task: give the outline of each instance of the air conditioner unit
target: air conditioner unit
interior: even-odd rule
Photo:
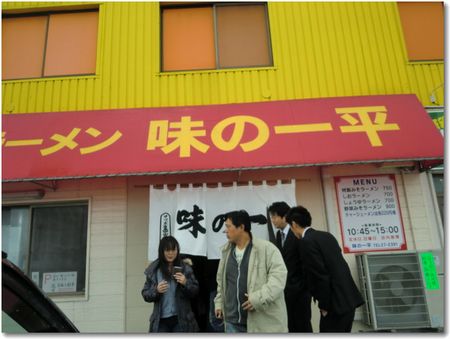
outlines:
[[[411,251],[382,253],[378,252],[358,254],[356,258],[361,287],[366,303],[363,307],[363,317],[366,324],[375,330],[443,329],[444,323],[444,267],[443,254],[441,250],[431,250],[429,251]]]

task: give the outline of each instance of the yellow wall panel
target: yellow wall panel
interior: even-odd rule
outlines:
[[[265,68],[218,70],[164,73],[160,73],[160,8],[157,2],[107,2],[103,3],[27,2],[2,2],[3,13],[68,8],[82,8],[95,5],[100,7],[96,76],[65,77],[2,82],[2,113],[52,112],[56,111],[199,105],[342,96],[415,93],[425,106],[431,106],[430,97],[433,91],[439,104],[443,105],[444,62],[424,63],[408,63],[397,6],[395,2],[274,2],[268,3],[271,39],[274,66]]]

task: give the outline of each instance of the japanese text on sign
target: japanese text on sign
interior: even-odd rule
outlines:
[[[365,252],[389,250],[401,250],[406,249],[406,245],[402,221],[398,203],[395,181],[393,176],[385,175],[378,176],[354,177],[339,177],[335,178],[336,189],[343,242],[344,252]]]
[[[44,292],[51,293],[72,292],[76,292],[77,282],[77,272],[76,271],[72,272],[59,272],[43,273],[42,288]]]
[[[204,121],[192,121],[190,116],[183,116],[179,122],[170,122],[166,120],[151,121],[149,124],[147,150],[151,151],[160,148],[166,155],[178,149],[180,158],[191,156],[191,147],[204,154],[211,147],[200,140],[207,136],[207,131],[203,129]],[[212,142],[220,151],[231,151],[239,146],[244,152],[253,151],[263,146],[270,139],[270,129],[266,122],[253,116],[245,115],[237,115],[226,118],[215,125],[210,134]],[[340,126],[341,133],[352,133],[357,132],[366,134],[372,147],[384,146],[378,133],[382,131],[397,131],[401,128],[395,123],[386,123],[387,117],[387,109],[383,106],[368,106],[366,107],[355,107],[335,108],[336,114],[349,125]],[[334,131],[330,122],[321,123],[282,125],[273,126],[275,135]],[[252,140],[243,142],[247,125],[252,125],[257,131],[257,135]],[[228,141],[223,136],[223,132],[227,127],[232,127],[232,134]]]
[[[267,222],[267,207],[274,201],[285,201],[290,205],[295,205],[295,182],[285,183],[280,182],[272,186],[265,183],[261,185],[232,186],[212,188],[205,185],[201,187],[181,187],[171,190],[166,187],[161,189],[152,186],[149,191],[150,203],[149,209],[148,260],[155,260],[158,256],[158,248],[160,239],[165,236],[172,235],[177,239],[180,245],[180,250],[183,254],[208,257],[210,259],[220,259],[222,255],[222,246],[227,243],[225,228],[226,212],[245,208],[252,220],[252,238],[269,239],[269,226]]]
[[[421,253],[421,258],[423,270],[423,272],[426,288],[429,290],[436,290],[440,289],[439,281],[433,255],[431,252],[424,252],[426,253]]]
[[[165,155],[177,151],[180,158],[190,158],[193,149],[206,154],[212,145],[222,151],[229,152],[239,147],[242,151],[247,152],[255,151],[265,145],[269,140],[271,135],[270,131],[272,126],[274,135],[327,132],[334,131],[332,124],[327,122],[269,126],[267,122],[254,116],[246,115],[235,115],[224,119],[215,124],[210,131],[204,128],[204,120],[193,120],[191,116],[182,116],[179,121],[159,120],[149,120],[146,150],[151,152],[160,149]],[[101,151],[120,141],[123,135],[121,131],[116,130],[110,135],[102,135],[101,131],[93,127],[83,130],[74,126],[70,131],[54,133],[49,137],[10,139],[6,131],[2,132],[2,147],[37,147],[42,157],[50,156],[62,150],[78,151],[81,155],[85,155]],[[401,127],[396,123],[387,123],[388,113],[385,106],[366,106],[362,107],[342,107],[334,110],[344,124],[339,126],[340,133],[366,133],[370,147],[381,147],[383,144],[379,133],[386,131],[398,131]],[[246,140],[249,128],[256,129],[256,135],[250,140]],[[231,129],[231,136],[225,138],[224,133],[225,129]],[[83,142],[78,141],[79,137],[86,137]],[[213,145],[207,143],[209,136]]]
[[[80,145],[75,140],[81,130],[80,128],[73,128],[69,134],[65,135],[55,133],[49,138],[55,142],[50,147],[40,148],[40,152],[41,156],[47,156],[66,148],[73,150]],[[110,146],[120,139],[123,134],[119,131],[115,131],[115,133],[107,139],[99,143],[85,147],[81,147],[79,151],[81,155],[89,154],[100,151]],[[7,147],[41,146],[44,142],[44,139],[32,139],[10,140],[6,139],[6,132],[2,132],[2,146]],[[92,137],[96,138],[103,133],[92,127],[85,130],[85,133]]]

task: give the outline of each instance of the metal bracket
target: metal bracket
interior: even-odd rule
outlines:
[[[50,183],[50,185],[35,181],[31,181],[32,183],[45,188],[51,189],[52,191],[56,191],[57,187],[57,181],[55,180],[51,180]]]

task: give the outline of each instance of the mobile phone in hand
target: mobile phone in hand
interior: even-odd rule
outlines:
[[[181,266],[174,266],[173,270],[174,274],[178,273],[182,273],[183,271]]]

